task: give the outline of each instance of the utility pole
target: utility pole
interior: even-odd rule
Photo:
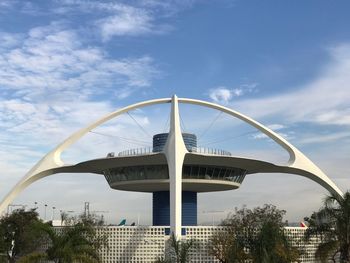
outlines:
[[[84,213],[85,217],[89,217],[90,216],[90,212],[89,207],[90,203],[89,202],[85,202],[84,205]]]

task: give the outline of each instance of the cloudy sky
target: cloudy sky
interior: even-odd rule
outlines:
[[[350,188],[350,21],[348,1],[292,1],[194,0],[180,1],[137,0],[129,1],[57,0],[28,1],[24,0],[0,0],[0,192],[1,199],[13,186],[43,155],[76,130],[112,111],[135,102],[173,95],[212,101],[232,108],[252,117],[278,132],[308,156],[344,191]],[[151,195],[115,191],[109,188],[103,176],[58,174],[41,180],[27,188],[13,203],[33,207],[36,201],[44,218],[44,203],[48,205],[46,218],[51,217],[52,207],[56,207],[56,218],[59,210],[81,213],[85,202],[90,202],[90,211],[102,211],[108,222],[115,223],[125,217],[131,224],[139,214],[142,225],[151,223]],[[314,182],[302,177],[282,174],[248,175],[239,190],[199,195],[198,209],[200,222],[218,221],[234,208],[244,205],[251,207],[271,203],[287,211],[286,219],[296,222],[318,209],[327,192]],[[187,105],[181,105],[182,130],[197,133],[201,146],[226,149],[236,154],[281,163],[288,161],[288,155],[270,140],[247,125],[217,112]],[[91,158],[104,157],[107,153],[151,145],[151,135],[168,130],[169,104],[141,109],[122,116],[92,131],[62,156],[67,164]]]

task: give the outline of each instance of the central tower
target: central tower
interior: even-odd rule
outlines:
[[[153,194],[153,207],[152,205],[153,225],[156,226],[166,226],[170,225],[170,191],[154,191]],[[193,226],[197,225],[197,191],[182,191],[182,214],[181,222],[182,226]],[[163,151],[165,145],[168,137],[168,133],[161,133],[153,136],[153,152],[159,152]],[[182,133],[182,135],[187,151],[191,152],[196,151],[197,147],[197,140],[196,135],[188,133]]]

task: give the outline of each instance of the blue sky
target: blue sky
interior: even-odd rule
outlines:
[[[350,5],[349,1],[257,1],[224,0],[210,1],[201,0],[177,1],[140,0],[130,1],[89,1],[85,0],[39,1],[0,0],[0,151],[0,197],[4,196],[35,162],[71,133],[107,113],[135,102],[172,95],[213,101],[230,107],[252,117],[280,133],[318,164],[343,191],[349,189],[350,103],[350,19],[348,12]],[[91,175],[56,175],[38,182],[23,192],[15,202],[32,206],[37,201],[42,215],[44,202],[61,210],[82,211],[84,201],[90,201],[94,210],[106,210],[108,222],[115,222],[124,217],[132,222],[141,213],[141,223],[150,223],[151,195],[119,192],[109,189],[103,177]],[[266,175],[248,176],[238,191],[200,195],[199,201],[200,222],[210,221],[213,214],[217,221],[235,207],[243,205],[253,206],[272,203],[288,211],[287,220],[297,221],[318,208],[327,191],[307,179],[290,175]],[[214,125],[199,140],[200,144],[229,150],[237,154],[281,162],[286,161],[286,154],[269,140],[246,125],[212,111],[182,106],[184,130],[201,135],[212,121],[217,118]],[[71,161],[104,156],[108,152],[144,146],[151,141],[127,115],[96,130],[106,135],[90,134],[64,155]],[[152,134],[166,130],[168,106],[160,106],[133,112],[133,117]],[[115,134],[134,139],[134,144],[114,138]],[[200,211],[223,211],[212,214]]]

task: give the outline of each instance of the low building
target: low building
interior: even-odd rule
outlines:
[[[159,258],[164,257],[169,236],[166,231],[170,227],[156,226],[104,226],[97,229],[100,234],[107,234],[108,238],[108,246],[100,251],[102,262],[107,263],[123,262],[138,263],[154,262]],[[183,233],[182,240],[196,240],[196,248],[191,251],[191,262],[220,262],[208,253],[209,240],[212,236],[219,231],[224,231],[224,227],[220,226],[191,226],[187,227],[183,227]],[[300,258],[300,262],[316,262],[314,255],[320,241],[317,237],[311,238],[309,242],[304,242],[304,235],[307,228],[299,227],[285,227],[285,231],[293,246],[298,247],[302,253]]]

